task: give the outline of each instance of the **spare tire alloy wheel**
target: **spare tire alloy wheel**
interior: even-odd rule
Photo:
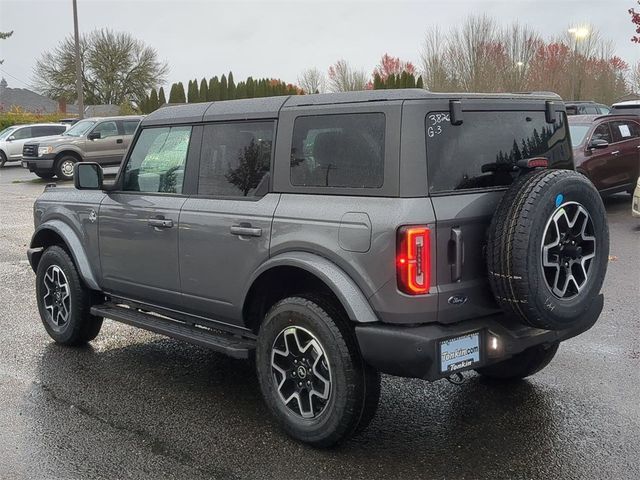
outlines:
[[[326,408],[331,391],[331,372],[328,358],[320,342],[309,330],[296,326],[290,326],[280,332],[273,343],[271,363],[273,377],[279,396],[282,401],[293,414],[305,419],[313,418],[321,414]]]
[[[62,269],[57,265],[50,265],[47,269],[44,278],[44,284],[45,290],[43,300],[44,307],[48,314],[48,318],[54,330],[61,330],[65,328],[70,317],[71,311],[71,299],[69,283]]]
[[[566,202],[559,206],[548,221],[543,237],[542,250],[542,265],[547,286],[556,297],[563,299],[571,299],[577,296],[586,285],[596,252],[596,241],[593,222],[587,210],[580,204],[576,202]]]
[[[490,284],[497,302],[504,311],[528,326],[551,330],[562,330],[577,327],[590,316],[585,315],[599,294],[606,273],[609,250],[609,236],[606,213],[601,197],[589,180],[575,171],[565,170],[537,170],[524,175],[516,180],[502,198],[494,215],[488,232],[487,257]]]

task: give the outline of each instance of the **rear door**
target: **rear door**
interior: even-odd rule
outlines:
[[[616,184],[620,186],[629,185],[634,185],[639,177],[640,159],[640,125],[632,120],[617,120],[610,123],[613,140],[613,148],[611,164],[611,172]]]
[[[179,259],[185,310],[198,315],[240,325],[243,295],[246,282],[257,268],[268,259],[272,220],[280,195],[269,192],[269,182],[272,160],[272,149],[275,133],[275,120],[261,121],[247,121],[204,124],[200,162],[197,172],[197,193],[186,201],[181,212],[179,230]]]
[[[489,104],[479,101],[463,100],[462,124],[452,125],[447,103],[440,105],[436,102],[424,113],[427,151],[427,167],[428,187],[432,200],[436,218],[437,265],[436,272],[439,294],[439,322],[447,323],[487,314],[498,311],[488,284],[486,257],[487,232],[491,219],[502,196],[515,177],[513,166],[518,160],[542,156],[546,157],[552,166],[572,168],[572,150],[567,138],[566,115],[559,113],[554,124],[546,124],[544,103],[493,102]]]
[[[123,143],[124,143],[122,132],[116,120],[104,120],[96,124],[87,136],[84,149],[85,153],[84,160],[95,162],[102,164],[119,164],[122,160],[124,153]],[[99,133],[101,138],[90,139],[89,136],[93,133]]]

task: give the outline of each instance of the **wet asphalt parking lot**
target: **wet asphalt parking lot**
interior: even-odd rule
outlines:
[[[262,401],[251,363],[240,361],[107,320],[100,335],[89,347],[77,349],[55,346],[41,326],[34,295],[34,275],[26,260],[26,250],[32,231],[32,203],[46,185],[17,165],[0,169],[0,479],[230,478],[329,479],[367,478],[504,478],[623,479],[640,478],[640,220],[630,217],[630,195],[618,195],[606,201],[611,233],[611,259],[605,284],[606,308],[594,329],[564,343],[552,365],[532,378],[509,386],[492,385],[473,375],[460,387],[444,381],[432,383],[384,376],[381,403],[371,427],[339,448],[324,451],[312,449],[289,439],[276,427]]]

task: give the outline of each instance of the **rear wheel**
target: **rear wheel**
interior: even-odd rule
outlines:
[[[65,155],[60,158],[56,163],[56,175],[59,179],[64,180],[72,180],[75,166],[77,159],[70,155]]]
[[[298,440],[320,447],[328,447],[336,444],[366,427],[373,417],[378,404],[380,391],[380,374],[364,363],[347,320],[331,300],[311,295],[286,298],[274,305],[267,314],[259,332],[256,356],[256,367],[262,393],[269,408],[286,432]]]
[[[49,336],[58,343],[65,345],[81,345],[96,338],[101,328],[103,319],[90,314],[90,309],[97,294],[83,285],[73,262],[65,250],[58,246],[53,246],[46,249],[38,264],[36,276],[36,290],[39,313],[44,326]]]
[[[544,369],[551,361],[557,353],[559,347],[559,343],[555,343],[550,345],[538,345],[530,348],[504,361],[485,367],[476,370],[479,374],[492,380],[511,381],[521,379],[532,375]]]

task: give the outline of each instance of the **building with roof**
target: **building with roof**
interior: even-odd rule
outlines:
[[[63,101],[56,101],[25,88],[10,88],[5,78],[0,79],[0,111],[7,111],[16,107],[27,112],[38,113],[59,113],[77,114],[78,110],[77,106],[73,105],[68,105]]]

